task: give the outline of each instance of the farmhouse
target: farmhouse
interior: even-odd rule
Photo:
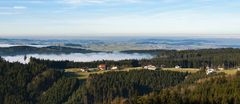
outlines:
[[[144,66],[144,69],[152,70],[156,70],[158,68],[156,66],[152,65],[146,65],[148,66]]]
[[[165,68],[165,65],[163,64],[162,63],[161,68]]]
[[[100,64],[98,67],[99,70],[107,70],[107,65],[105,64]]]
[[[207,68],[206,73],[208,75],[215,72],[215,69],[207,67],[206,70]]]
[[[181,68],[181,66],[177,65],[174,67],[177,69]]]
[[[117,70],[119,68],[117,66],[113,66],[112,65],[111,70]]]
[[[81,72],[87,72],[87,70],[85,69],[80,69]]]
[[[220,71],[225,69],[222,67],[218,67],[218,71],[219,69]]]

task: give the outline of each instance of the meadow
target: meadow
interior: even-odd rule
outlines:
[[[88,78],[90,74],[101,74],[112,71],[123,71],[138,70],[147,70],[142,68],[142,67],[127,67],[129,68],[125,68],[120,70],[97,70],[96,68],[88,69],[91,70],[96,70],[94,71],[87,72],[83,72],[79,69],[81,68],[69,68],[64,70],[67,74],[68,72],[71,77],[75,77],[79,79],[86,79]],[[199,72],[199,69],[191,68],[178,68],[180,69],[172,68],[164,68],[161,70],[166,70],[179,72],[183,72],[196,73],[198,70]],[[230,73],[229,71],[228,73]]]

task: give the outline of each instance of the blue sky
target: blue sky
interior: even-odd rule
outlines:
[[[223,37],[234,36],[240,36],[240,0],[0,0],[0,36],[49,36],[47,35],[56,36],[65,36],[69,35],[74,36],[107,36],[105,35],[113,36],[117,35],[136,36],[140,35],[163,36],[196,36],[219,36]]]

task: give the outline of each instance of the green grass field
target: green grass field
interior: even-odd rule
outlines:
[[[231,69],[227,70],[222,70],[218,72],[223,72],[229,75],[233,75],[237,73],[238,70],[234,69]]]
[[[123,71],[138,70],[143,70],[143,68],[141,67],[131,67],[127,68],[119,70],[109,70],[99,71],[96,69],[94,69],[98,71],[88,72],[81,72],[80,68],[73,68],[65,69],[65,72],[70,74],[71,77],[76,77],[80,79],[84,79],[89,78],[87,77],[91,74],[101,74],[106,72],[115,71]],[[196,68],[178,68],[180,69],[172,68],[164,68],[161,70],[167,70],[179,72],[184,72],[195,73],[200,70]],[[232,75],[236,74],[237,70],[235,69],[228,69],[230,70],[225,70],[217,71],[218,73],[223,72],[227,74],[228,75]]]
[[[178,69],[172,68],[165,68],[162,70],[168,70],[181,72],[185,72],[196,73],[198,70],[199,72],[199,69],[189,68],[182,68]],[[217,71],[218,73],[223,72],[227,74],[228,75],[232,75],[237,74],[235,73],[239,70],[233,69],[228,69],[230,70],[225,70]]]
[[[80,79],[84,79],[88,78],[90,74],[100,74],[111,71],[123,71],[138,70],[143,70],[143,68],[141,67],[129,67],[131,68],[127,68],[120,70],[108,70],[100,71],[86,72],[82,72],[81,73],[80,68],[73,68],[65,69],[66,74],[67,73],[70,73],[72,77],[76,77]],[[181,72],[185,72],[194,73],[198,71],[199,71],[199,69],[187,68],[182,68],[178,69],[172,68],[165,68],[162,70],[167,70]]]
[[[172,71],[183,72],[196,73],[198,70],[199,72],[199,69],[193,68],[178,68],[180,69],[172,68],[163,68],[163,70],[168,70]]]
[[[86,72],[82,72],[81,73],[80,68],[68,68],[70,69],[65,69],[65,72],[68,73],[72,74],[73,77],[76,77],[80,79],[84,79],[88,78],[90,74],[101,74],[105,72],[109,72],[111,70],[100,71]]]
[[[108,70],[100,71],[86,72],[82,72],[81,73],[80,68],[73,68],[65,69],[65,72],[70,74],[71,77],[76,77],[80,79],[84,79],[88,78],[90,74],[102,74],[106,72],[115,71],[123,71],[138,70],[143,70],[143,68],[141,67],[129,67],[131,68],[127,68],[120,70]],[[172,68],[164,68],[161,70],[166,70],[180,72],[184,72],[195,73],[199,71],[199,69],[195,68],[178,68],[180,69]],[[223,72],[227,74],[228,75],[232,75],[236,74],[237,70],[232,69],[230,70],[226,70],[218,71],[218,73]]]
[[[140,70],[143,68],[139,67],[135,67],[131,68],[127,68],[119,70],[108,70],[100,71],[96,70],[98,71],[88,72],[82,72],[81,73],[80,68],[71,68],[63,70],[67,73],[70,73],[72,77],[77,77],[79,79],[84,79],[88,78],[90,74],[102,74],[106,72],[115,71],[125,71],[136,70]]]

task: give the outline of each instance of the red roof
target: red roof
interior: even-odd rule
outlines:
[[[106,64],[101,64],[97,67],[103,68],[101,67],[106,67]]]
[[[101,64],[97,67],[101,70],[106,70],[106,64]]]

